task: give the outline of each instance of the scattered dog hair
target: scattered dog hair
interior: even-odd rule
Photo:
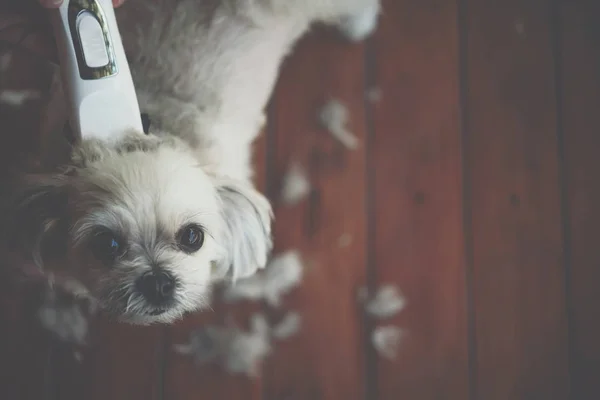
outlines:
[[[39,99],[41,96],[40,92],[36,90],[4,90],[0,92],[0,104],[3,104],[16,107],[19,107],[26,103],[27,101]]]
[[[84,344],[88,331],[88,322],[80,308],[76,303],[68,305],[63,305],[57,304],[54,297],[48,296],[38,312],[38,317],[43,327],[61,340],[65,342],[76,344]]]
[[[250,318],[250,322],[251,330],[256,333],[267,337],[271,335],[271,328],[268,323],[267,319],[263,313],[254,313]]]
[[[319,116],[320,123],[329,131],[331,135],[343,144],[346,148],[353,150],[358,148],[358,140],[354,134],[348,130],[346,126],[349,121],[349,113],[347,107],[337,100],[332,99],[322,107]]]
[[[180,354],[193,356],[196,365],[205,365],[211,363],[215,363],[231,374],[243,374],[251,378],[259,378],[262,361],[272,352],[271,338],[284,339],[294,334],[299,328],[299,315],[292,313],[288,314],[280,324],[271,329],[264,315],[257,313],[251,317],[249,332],[245,332],[236,327],[227,327],[207,326],[191,332],[188,344],[175,345],[175,351]]]
[[[81,352],[77,351],[76,350],[73,354],[74,358],[77,362],[82,363],[83,361],[83,354]]]
[[[213,361],[219,356],[224,353],[225,343],[231,340],[231,332],[225,328],[221,328],[213,326],[208,326],[190,332],[189,339],[187,344],[178,344],[174,346],[174,350],[179,354],[192,355],[196,364],[203,365]]]
[[[85,286],[77,280],[68,278],[59,280],[51,273],[46,273],[46,274],[50,287],[55,290],[59,289],[77,299],[85,299],[89,302],[89,306],[91,313],[96,313],[97,305],[89,292]]]
[[[197,365],[203,365],[211,363],[216,363],[232,374],[244,374],[253,378],[258,377],[260,364],[263,359],[270,353],[271,349],[268,337],[259,331],[244,332],[237,329],[231,329],[213,326],[208,326],[191,333],[189,343],[185,345],[176,345],[175,350],[181,354],[192,355]]]
[[[525,24],[523,18],[519,17],[515,22],[515,29],[516,33],[520,36],[524,36],[525,34]]]
[[[352,242],[353,238],[351,234],[349,233],[343,233],[338,239],[338,243],[339,247],[344,248],[350,246],[350,245]]]
[[[38,310],[37,315],[39,321],[42,327],[63,342],[76,345],[85,345],[88,332],[88,318],[97,312],[98,307],[94,300],[90,297],[86,288],[79,282],[73,279],[65,279],[59,280],[53,274],[49,273],[43,276],[46,281],[45,289],[42,294],[42,303]],[[76,352],[75,357],[79,357]]]
[[[371,338],[373,346],[379,355],[389,360],[395,360],[398,352],[403,332],[400,328],[393,326],[381,326],[375,328],[372,334]]]
[[[281,198],[284,204],[292,206],[297,204],[309,195],[311,188],[311,184],[305,171],[298,163],[293,163],[289,168],[285,176],[284,177]]]
[[[0,73],[2,73],[8,70],[12,61],[12,54],[9,52],[5,52],[4,54],[0,55]]]
[[[96,309],[94,303],[89,303],[86,311],[83,305],[74,298],[72,292],[62,292],[52,285],[48,285],[43,295],[43,302],[38,311],[37,315],[42,327],[51,333],[63,342],[78,345],[85,345],[88,332],[88,316],[94,313]]]
[[[236,281],[225,288],[223,295],[225,302],[232,303],[241,300],[257,300],[264,299],[269,306],[278,307],[281,305],[281,297],[300,284],[303,271],[303,267],[299,253],[296,251],[289,251],[274,257],[268,264],[264,270],[250,277]]]
[[[298,333],[301,327],[301,317],[299,313],[293,312],[288,312],[284,317],[282,321],[278,324],[274,326],[271,332],[273,337],[281,340],[289,338]]]
[[[379,288],[376,295],[370,298],[367,292],[363,292],[361,296],[365,302],[365,311],[371,316],[379,319],[383,319],[391,317],[399,313],[405,307],[405,300],[401,295],[396,287],[392,285],[386,285]]]
[[[382,92],[381,88],[377,87],[372,87],[367,91],[366,96],[367,100],[371,103],[377,103],[381,101],[382,97]]]

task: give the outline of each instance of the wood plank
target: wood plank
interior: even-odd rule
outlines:
[[[82,362],[73,357],[73,349],[68,346],[56,347],[53,353],[52,362],[53,375],[52,384],[53,399],[60,400],[80,399],[84,398],[92,400],[109,399],[156,400],[161,398],[161,388],[164,334],[164,327],[137,327],[106,320],[99,316],[91,320],[89,346],[82,351]]]
[[[23,96],[23,102],[0,101],[0,116],[2,123],[3,144],[0,148],[0,173],[5,177],[8,172],[18,167],[30,167],[38,157],[40,140],[39,129],[41,118],[41,110],[47,100],[44,92],[48,87],[57,68],[48,61],[50,57],[46,49],[54,43],[44,36],[45,31],[37,28],[27,16],[9,13],[0,13],[0,53],[2,68],[0,72],[0,91],[7,91]]]
[[[558,11],[560,31],[559,53],[562,124],[562,138],[564,145],[566,170],[565,174],[567,210],[567,237],[570,248],[570,283],[572,326],[571,339],[572,349],[571,370],[573,399],[589,400],[600,398],[600,382],[597,377],[600,366],[600,322],[598,308],[600,297],[598,286],[600,279],[600,248],[598,244],[600,224],[600,181],[597,173],[600,169],[600,158],[597,153],[600,148],[600,115],[598,111],[600,107],[600,30],[597,23],[600,18],[600,3],[593,0],[560,1]]]
[[[488,400],[567,399],[569,395],[567,332],[559,176],[553,48],[551,26],[552,15],[549,2],[538,0],[496,2],[492,0],[466,2],[467,65],[468,77],[466,84],[467,136],[466,152],[470,198],[475,315],[477,382],[475,397]]]
[[[246,320],[249,315],[257,310],[257,306],[244,307],[234,306],[225,311],[225,307],[215,304],[214,311],[207,311],[189,316],[183,321],[172,327],[166,349],[166,364],[164,398],[175,400],[198,400],[241,399],[260,400],[262,395],[261,377],[255,379],[240,375],[233,375],[216,364],[200,365],[195,364],[191,357],[178,354],[173,350],[175,345],[188,343],[190,332],[211,325],[222,326],[226,324],[225,316],[230,316],[237,322]]]
[[[374,106],[374,132],[369,156],[373,182],[373,205],[374,233],[373,246],[377,285],[396,284],[407,299],[407,308],[389,322],[401,328],[404,332],[396,361],[391,361],[379,356],[378,399],[468,399],[467,326],[463,240],[459,91],[457,4],[442,0],[422,2],[390,0],[384,3],[382,23],[374,43],[376,57],[375,82],[382,90],[382,100]]]
[[[14,280],[14,276],[8,276],[4,274],[6,268],[14,267],[3,263],[0,267],[5,270],[0,275],[2,279],[0,301],[0,321],[2,321],[2,328],[0,332],[0,392],[2,398],[18,400],[38,399],[43,400],[47,399],[46,390],[48,386],[49,368],[49,360],[51,345],[48,335],[40,326],[36,316],[36,310],[39,305],[37,292],[41,289],[35,285],[25,284]]]
[[[7,252],[3,245],[0,266],[0,358],[0,397],[8,399],[22,400],[33,399],[48,399],[47,392],[49,372],[49,357],[52,344],[49,335],[41,327],[37,318],[37,312],[40,302],[41,282],[36,282],[26,278],[22,272],[23,262]],[[53,71],[40,55],[40,50],[49,42],[41,37],[29,37],[21,42],[17,50],[13,44],[24,38],[23,32],[28,28],[28,19],[20,15],[2,10],[0,14],[0,56],[2,66],[0,72],[0,91],[9,90],[20,92],[26,90],[42,91],[47,85]],[[41,96],[21,105],[9,104],[0,101],[0,133],[2,137],[0,148],[0,194],[5,195],[10,177],[9,171],[31,164],[37,157],[39,138],[40,111],[45,99]]]
[[[364,116],[364,46],[347,44],[333,34],[319,31],[302,41],[285,64],[277,88],[271,120],[273,135],[270,149],[273,156],[268,168],[272,175],[270,196],[276,203],[276,220],[274,233],[276,244],[275,254],[288,250],[298,250],[305,264],[303,283],[284,302],[285,310],[300,312],[303,325],[298,335],[277,344],[273,356],[269,359],[265,374],[265,399],[362,399],[364,395],[364,358],[362,349],[361,314],[356,299],[357,288],[365,284],[366,267],[365,240],[366,225],[365,208],[365,139]],[[347,150],[318,125],[318,117],[321,107],[331,98],[339,99],[346,107],[350,116],[349,128],[359,139],[359,148],[353,151]],[[300,203],[292,206],[281,202],[280,189],[286,173],[293,163],[298,163],[307,171],[312,187],[310,195]]]

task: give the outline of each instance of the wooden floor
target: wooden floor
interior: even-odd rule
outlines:
[[[94,323],[89,347],[82,350],[82,362],[75,361],[71,352],[44,333],[26,310],[34,290],[3,282],[0,330],[0,399],[231,400],[467,400],[600,400],[600,11],[598,0],[387,0],[377,34],[363,45],[347,45],[331,32],[319,29],[304,40],[286,62],[269,110],[269,125],[258,145],[256,161],[258,182],[276,204],[276,252],[298,248],[306,264],[303,284],[284,299],[285,308],[298,311],[303,318],[300,333],[276,345],[257,380],[228,374],[218,367],[200,367],[173,351],[173,344],[185,342],[191,330],[202,324],[222,322],[229,313],[243,325],[251,314],[262,310],[277,318],[263,303],[220,306],[170,327],[135,328],[99,320]],[[356,296],[363,285],[373,289],[384,284],[397,284],[408,304],[398,315],[382,322],[366,316]],[[32,113],[4,108],[0,123],[5,153],[23,160],[22,148],[36,149]],[[357,150],[348,150],[318,126],[318,107],[330,98],[338,98],[351,112],[350,128],[360,140]],[[307,199],[294,207],[277,201],[283,176],[292,161],[307,168],[313,188]],[[385,359],[372,347],[372,331],[383,325],[398,326],[403,332],[396,360]],[[42,69],[28,53],[18,52],[23,65],[0,85],[21,89],[34,82],[44,86]],[[38,37],[23,42],[36,49],[48,49],[49,37]]]

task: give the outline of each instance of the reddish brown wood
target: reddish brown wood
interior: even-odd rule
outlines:
[[[473,255],[477,377],[476,398],[490,400],[567,399],[569,394],[563,246],[562,239],[555,93],[551,25],[551,9],[546,1],[507,1],[500,3],[489,1],[467,1],[467,100],[467,169],[470,188],[471,224]]]
[[[190,357],[177,354],[173,349],[174,345],[188,342],[190,332],[203,326],[214,324],[220,326],[226,323],[224,318],[226,311],[215,304],[214,310],[190,316],[173,327],[168,340],[165,382],[165,399],[181,400],[238,399],[244,399],[257,400],[261,399],[261,379],[252,379],[242,375],[232,375],[218,366],[212,364],[201,366],[196,365]],[[252,312],[256,312],[256,307],[238,307],[226,313],[234,317],[236,324],[246,319]]]
[[[40,289],[33,285],[25,285],[21,282],[17,283],[3,272],[1,275],[2,279],[0,299],[0,321],[2,321],[2,328],[0,332],[0,393],[5,399],[24,400],[47,399],[46,394],[50,348],[49,336],[40,327],[35,316],[38,303],[36,293]],[[3,264],[0,268],[6,268],[7,264]]]
[[[600,158],[598,154],[600,147],[600,50],[600,30],[597,25],[600,15],[600,3],[592,0],[560,1],[559,15],[560,39],[559,43],[560,87],[562,94],[562,133],[565,151],[567,216],[567,236],[570,247],[570,282],[572,330],[571,336],[572,350],[572,383],[573,399],[590,400],[600,398],[600,382],[597,375],[600,370],[600,321],[598,307],[600,300],[598,285],[600,281],[600,248],[598,244],[600,221],[600,181],[597,176],[600,169]]]
[[[51,346],[50,336],[39,326],[36,313],[40,303],[39,295],[40,285],[27,279],[19,271],[22,262],[6,255],[4,247],[0,256],[0,398],[20,400],[47,399],[49,357]],[[29,39],[22,45],[24,50],[15,52],[6,44],[15,42],[23,37],[24,25],[28,20],[13,14],[3,12],[0,16],[0,56],[5,56],[9,51],[11,60],[6,69],[0,73],[0,90],[9,89],[13,90],[42,89],[47,85],[50,72],[39,56],[40,44],[47,43],[42,40],[33,41]],[[0,147],[0,194],[4,196],[6,173],[19,165],[25,165],[35,158],[39,138],[36,134],[40,120],[40,109],[43,99],[26,103],[23,107],[14,107],[0,103],[0,132],[2,143]]]
[[[268,363],[265,388],[267,399],[364,399],[364,362],[362,348],[360,308],[356,299],[357,288],[365,284],[366,259],[365,254],[365,147],[363,46],[345,43],[334,34],[320,31],[300,44],[286,63],[277,90],[271,120],[273,132],[272,144],[273,158],[268,166],[273,174],[271,197],[276,204],[275,253],[291,249],[299,250],[305,262],[305,274],[301,287],[285,301],[284,309],[301,312],[302,326],[299,335],[277,345],[273,356]],[[318,125],[318,113],[328,98],[337,98],[347,107],[351,117],[349,127],[359,139],[359,149],[352,151],[346,149]],[[310,176],[313,192],[301,203],[291,207],[281,203],[279,192],[284,175],[294,161],[302,165]]]
[[[52,45],[52,41],[45,37],[29,19],[23,16],[8,13],[2,14],[0,8],[0,54],[7,63],[6,70],[0,72],[0,90],[12,90],[16,91],[29,90],[39,91],[40,97],[26,102],[20,107],[0,103],[0,110],[2,142],[0,149],[0,173],[4,174],[17,166],[30,165],[38,154],[40,138],[39,131],[41,108],[45,104],[44,92],[47,88],[56,69],[46,60],[50,57],[45,48]]]
[[[384,3],[384,13],[374,45],[376,53],[375,83],[382,89],[382,100],[374,106],[374,131],[370,156],[373,185],[374,258],[377,284],[396,284],[407,299],[407,308],[389,322],[404,330],[397,360],[391,361],[379,356],[378,369],[378,399],[468,399],[465,275],[461,198],[461,178],[457,8],[455,2],[441,1],[418,2],[390,0]]]
[[[56,400],[65,400],[86,398],[92,400],[120,398],[136,400],[141,399],[156,400],[160,399],[162,366],[162,345],[164,341],[164,327],[136,327],[105,320],[100,317],[93,320],[89,347],[83,353],[83,362],[79,363],[72,355],[69,347],[59,347],[55,349],[52,360],[53,376],[52,389]]]

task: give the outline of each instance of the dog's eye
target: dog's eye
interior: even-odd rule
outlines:
[[[178,236],[178,244],[180,248],[184,251],[188,253],[192,253],[198,251],[202,246],[204,242],[204,233],[201,227],[194,225],[188,225],[181,230]]]
[[[106,263],[111,263],[122,254],[123,248],[119,239],[112,233],[108,231],[96,233],[92,239],[90,244],[92,252],[96,258]]]

